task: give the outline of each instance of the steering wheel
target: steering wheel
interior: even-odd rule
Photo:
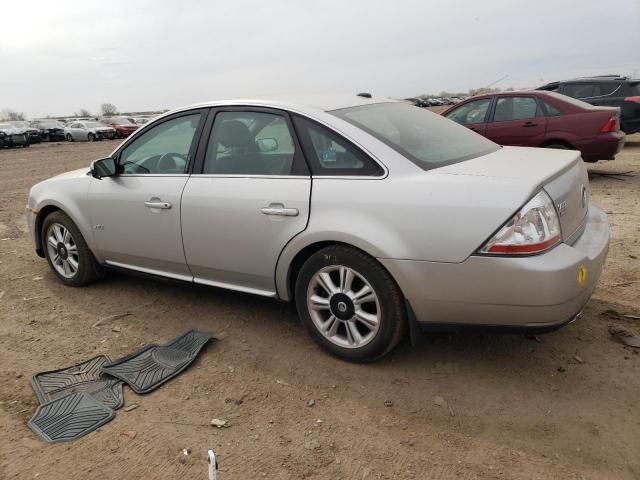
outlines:
[[[166,172],[178,170],[184,170],[186,163],[186,156],[182,154],[175,152],[169,152],[162,155],[159,159],[157,164],[157,168],[159,172]]]

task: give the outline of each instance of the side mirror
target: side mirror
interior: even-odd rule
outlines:
[[[278,148],[278,141],[274,138],[263,138],[257,140],[257,147],[261,153],[276,151]]]
[[[101,159],[95,160],[91,163],[90,170],[92,176],[97,179],[101,179],[105,177],[109,177],[113,176],[117,174],[117,165],[115,159],[108,157]]]

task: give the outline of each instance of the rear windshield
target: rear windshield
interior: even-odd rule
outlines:
[[[498,145],[460,125],[430,111],[400,102],[367,105],[331,111],[336,116],[360,128],[397,151],[425,170],[436,168],[492,153],[499,149]]]
[[[548,95],[552,96],[566,103],[571,104],[582,109],[592,109],[596,108],[593,105],[586,102],[566,95],[553,92],[548,92]]]
[[[633,95],[636,96],[640,96],[640,82],[636,83],[634,83],[630,84],[630,88]]]
[[[133,123],[127,119],[125,118],[112,118],[111,121],[111,123],[118,125],[132,125]]]

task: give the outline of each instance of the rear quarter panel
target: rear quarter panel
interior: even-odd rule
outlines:
[[[313,179],[310,220],[307,229],[290,241],[281,254],[276,271],[276,281],[279,297],[289,299],[287,282],[289,266],[296,254],[306,247],[317,242],[330,241],[350,244],[377,258],[424,260],[439,262],[463,262],[533,194],[537,187],[509,178],[492,178],[476,175],[440,174],[434,170],[410,176],[392,176],[379,180],[317,178]]]
[[[615,109],[603,109],[570,114],[554,117],[548,117],[547,128],[547,140],[551,140],[560,139],[564,140],[572,145],[596,137],[609,118],[616,113]]]

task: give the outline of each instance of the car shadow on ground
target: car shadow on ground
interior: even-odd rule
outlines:
[[[414,371],[437,376],[478,369],[511,370],[524,377],[536,376],[542,365],[553,359],[551,369],[557,368],[572,355],[564,346],[574,343],[583,319],[548,334],[530,336],[477,331],[462,331],[454,333],[428,333],[418,338],[417,344],[413,346],[408,336],[391,354],[375,362],[366,364],[352,364],[331,357],[314,344],[305,331],[298,318],[293,304],[243,293],[179,282],[142,278],[117,273],[109,275],[106,279],[82,290],[91,298],[113,298],[112,293],[118,295],[120,302],[102,310],[92,302],[75,302],[84,306],[87,314],[95,317],[97,310],[103,316],[125,312],[134,313],[125,321],[133,328],[139,330],[141,336],[149,336],[148,342],[162,342],[188,328],[192,328],[222,333],[224,340],[233,346],[241,341],[250,346],[252,354],[277,357],[282,353],[282,361],[294,363],[303,362],[305,370],[335,368],[352,373],[359,369],[375,370]],[[594,317],[600,306],[590,307],[584,315]]]

